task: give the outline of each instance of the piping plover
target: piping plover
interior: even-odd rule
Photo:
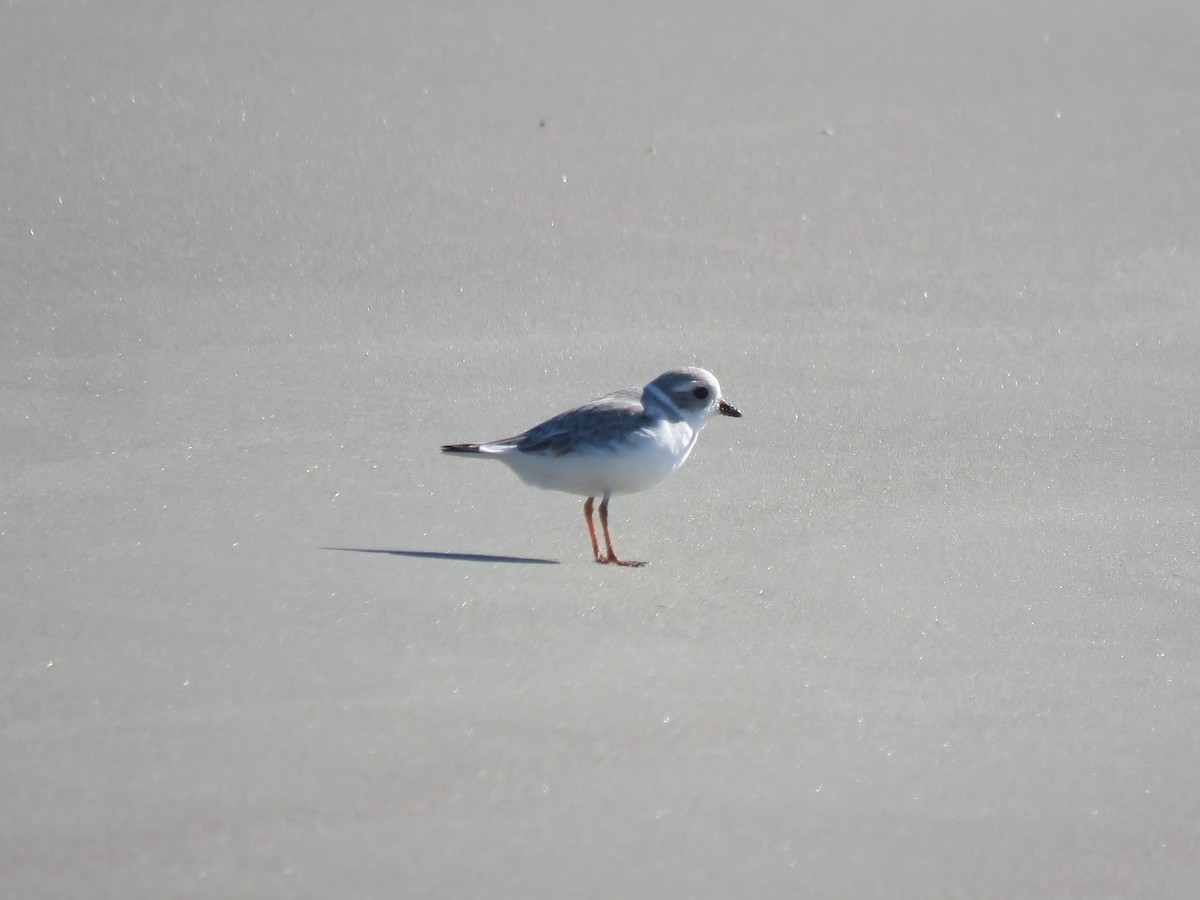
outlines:
[[[657,484],[685,462],[702,428],[716,413],[740,418],[741,412],[721,398],[719,383],[709,371],[688,366],[663,373],[643,388],[621,390],[562,413],[514,437],[484,443],[443,445],[441,451],[500,460],[509,466],[524,482],[540,487],[585,496],[584,513],[596,562],[639,567],[645,563],[618,559],[614,551],[608,523],[608,507],[611,495],[638,492]],[[593,518],[593,506],[596,496],[603,497],[598,508],[608,554],[601,554]]]

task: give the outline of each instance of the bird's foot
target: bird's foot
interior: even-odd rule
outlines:
[[[624,567],[643,567],[649,564],[645,561],[622,560],[611,554],[607,557],[597,557],[595,562],[603,564],[612,564]]]

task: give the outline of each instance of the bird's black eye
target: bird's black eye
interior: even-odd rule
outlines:
[[[697,387],[692,391],[692,395],[699,400],[706,400],[709,396],[709,389],[702,386],[701,387]]]

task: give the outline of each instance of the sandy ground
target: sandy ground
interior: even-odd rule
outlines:
[[[4,583],[0,637],[0,895],[7,898],[568,897],[1193,898],[1200,892],[1200,475],[1196,399],[1200,394],[1200,17],[1193,2],[684,4],[303,4],[17,3],[0,9],[0,561]],[[686,467],[653,492],[613,501],[617,549],[654,562],[637,572],[593,565],[577,498],[527,489],[502,468],[442,457],[439,443],[506,436],[576,403],[685,363],[710,367],[746,417],[713,421]]]

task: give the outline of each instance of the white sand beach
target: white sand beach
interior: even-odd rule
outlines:
[[[1200,888],[1200,116],[1200,20],[1192,3],[601,4],[116,3],[10,3],[0,10],[0,572],[0,797],[0,896],[15,898],[312,897],[1194,898]],[[446,458],[439,444],[506,437],[576,404],[687,364],[710,369],[745,417],[711,422],[686,465],[656,489],[612,502],[617,549],[652,564],[638,571],[594,564],[578,498],[526,487],[503,468]]]

